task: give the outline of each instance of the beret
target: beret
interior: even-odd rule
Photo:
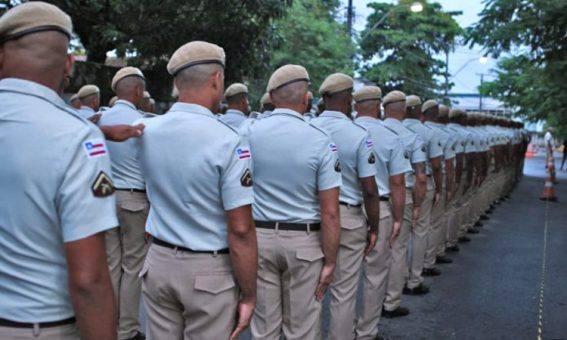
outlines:
[[[110,100],[109,102],[109,106],[112,107],[118,99],[118,97],[117,96],[113,96]]]
[[[448,118],[449,116],[449,107],[445,105],[441,104],[439,106],[439,117],[444,118]]]
[[[111,89],[116,92],[116,86],[119,81],[127,77],[134,76],[141,77],[139,78],[145,79],[145,78],[141,70],[135,67],[127,66],[128,67],[124,67],[117,71],[112,80],[111,85]]]
[[[347,90],[352,89],[354,85],[353,80],[350,76],[342,73],[335,73],[330,75],[324,80],[319,89],[319,93],[322,95],[330,95]]]
[[[192,66],[207,64],[220,64],[224,69],[226,57],[224,50],[220,47],[214,44],[203,41],[191,41],[178,48],[171,57],[167,65],[167,70],[170,75],[175,76],[182,70]]]
[[[403,92],[399,91],[391,91],[384,97],[383,104],[384,107],[389,104],[394,103],[401,102],[405,102],[406,98],[406,96]]]
[[[438,107],[438,103],[434,100],[429,100],[424,103],[423,102],[422,109],[422,113],[425,112],[430,109],[436,107]]]
[[[143,98],[147,99],[151,98],[151,96],[149,92],[148,91],[144,91],[143,94]]]
[[[86,97],[94,94],[98,94],[100,93],[100,89],[95,85],[86,85],[82,87],[81,87],[77,94],[79,99],[82,99]]]
[[[71,18],[63,11],[54,5],[39,1],[33,1],[24,3],[9,10],[0,18],[0,44],[10,40],[17,39],[29,34],[47,31],[58,31],[70,38],[73,30]]]
[[[72,102],[79,99],[79,97],[78,93],[76,93],[72,95],[71,96],[69,100],[69,102]]]
[[[261,105],[270,104],[271,104],[271,99],[269,93],[265,93],[261,98]]]
[[[267,88],[267,92],[271,92],[287,85],[297,82],[302,82],[300,81],[308,82],[310,81],[308,73],[306,69],[302,66],[298,65],[289,64],[281,67],[274,71],[271,76],[269,80]]]
[[[409,107],[414,107],[422,104],[421,100],[418,96],[414,95],[408,95],[406,99],[406,105]]]
[[[355,102],[362,102],[372,100],[381,100],[382,95],[381,90],[379,87],[375,86],[365,86],[360,89],[354,92],[353,97]]]
[[[155,105],[155,99],[151,98],[150,99],[150,104]]]
[[[241,83],[234,83],[227,88],[224,94],[224,98],[229,98],[242,93],[248,94],[248,90],[247,86]]]
[[[309,99],[313,99],[313,93],[310,91],[308,91],[308,97]]]

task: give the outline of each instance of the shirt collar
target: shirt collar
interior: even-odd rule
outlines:
[[[137,110],[136,106],[132,103],[126,100],[122,99],[118,99],[115,103],[115,105],[120,104],[126,105],[127,106],[137,111]]]
[[[7,91],[18,92],[23,94],[30,95],[41,98],[48,101],[61,107],[68,108],[65,102],[56,92],[49,88],[45,86],[38,83],[27,80],[15,78],[7,78],[0,80],[0,91]]]
[[[95,110],[88,106],[86,106],[82,105],[80,109],[81,110],[92,112],[95,112]]]
[[[355,120],[355,121],[370,122],[376,123],[379,122],[379,119],[368,116],[358,116]]]
[[[406,124],[414,125],[417,124],[421,124],[421,121],[417,119],[413,118],[407,118],[403,120],[405,121],[403,122],[406,122]]]
[[[177,102],[172,105],[172,106],[170,110],[171,112],[176,111],[187,112],[205,115],[214,118],[215,116],[210,110],[205,107],[201,105],[192,103]]]
[[[273,110],[271,115],[275,115],[280,114],[292,116],[294,117],[302,120],[305,121],[305,118],[299,113],[293,110],[284,108],[277,108]]]
[[[343,119],[350,120],[346,115],[341,112],[328,110],[324,110],[319,116],[320,117],[329,117]]]
[[[402,122],[394,118],[386,118],[385,120],[384,118],[384,123],[394,124],[401,125],[402,125]]]
[[[225,114],[233,114],[238,115],[244,117],[245,117],[245,114],[239,110],[233,109],[228,109]]]

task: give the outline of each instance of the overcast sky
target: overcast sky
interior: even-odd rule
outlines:
[[[496,67],[496,61],[489,58],[487,63],[482,64],[477,61],[483,54],[482,49],[476,46],[473,50],[465,46],[460,46],[449,56],[449,72],[454,74],[456,72],[470,60],[476,59],[470,63],[452,79],[455,84],[451,91],[453,93],[478,93],[477,87],[480,82],[480,73],[488,73],[491,69]],[[442,5],[444,10],[451,11],[463,11],[462,15],[456,18],[459,24],[463,27],[469,26],[479,19],[478,14],[483,8],[482,0],[435,0]],[[357,31],[363,30],[366,24],[366,18],[372,12],[367,6],[367,4],[375,1],[368,0],[353,0],[356,15],[354,27]],[[398,3],[395,0],[377,0],[376,2],[387,2]],[[491,76],[485,76],[485,80],[491,79]],[[348,2],[343,0],[345,4]]]

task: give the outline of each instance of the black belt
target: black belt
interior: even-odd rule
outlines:
[[[181,251],[189,252],[193,253],[202,254],[229,254],[229,249],[227,248],[221,249],[217,251],[209,251],[195,250],[188,248],[183,247],[174,245],[156,238],[153,238],[153,243],[160,246]]]
[[[345,206],[349,207],[353,207],[357,208],[362,206],[363,205],[359,204],[356,205],[345,202],[340,201],[339,204]]]
[[[132,188],[128,189],[124,188],[115,188],[115,190],[122,191],[134,192],[139,193],[146,193],[146,190],[144,189],[136,189]]]
[[[388,196],[380,196],[380,201],[389,201],[390,199],[390,197]]]
[[[58,321],[51,322],[33,323],[25,323],[12,321],[0,318],[0,327],[23,328],[32,328],[36,327],[36,324],[40,328],[47,328],[61,326],[75,323],[76,319],[72,317],[67,319]]]
[[[259,221],[255,221],[256,228],[269,229],[273,229],[293,231],[319,231],[321,228],[321,223],[317,222],[318,223],[308,223],[310,224],[302,223],[289,223],[277,222]]]

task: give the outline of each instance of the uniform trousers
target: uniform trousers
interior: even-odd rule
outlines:
[[[408,188],[406,191],[406,203],[404,209],[403,221],[399,235],[392,246],[392,253],[390,265],[390,271],[388,277],[388,282],[386,290],[386,295],[384,305],[384,309],[388,311],[392,311],[396,309],[400,306],[402,293],[405,284],[409,276],[408,259],[408,250],[409,238],[411,233],[413,206],[413,201],[412,190]]]
[[[315,292],[319,281],[324,255],[321,247],[320,232],[274,230],[257,228],[258,249],[259,253],[257,291],[257,303],[251,326],[251,331],[254,339],[271,340],[279,340],[282,332],[286,340],[307,339],[317,340],[321,338],[321,321],[322,303],[315,300]]]
[[[457,186],[453,200],[449,208],[448,215],[448,224],[447,243],[447,247],[456,246],[458,242],[458,238],[464,236],[465,232],[462,227],[462,221],[463,199],[463,181]]]
[[[380,218],[378,238],[375,246],[368,256],[363,260],[362,299],[362,304],[356,325],[356,340],[372,340],[376,338],[378,334],[378,325],[380,318],[384,301],[390,265],[391,255],[391,249],[389,243],[392,231],[393,224],[390,203],[385,201],[380,201]]]
[[[355,335],[356,301],[356,295],[359,284],[363,258],[367,237],[367,223],[362,207],[355,207],[340,205],[341,229],[340,246],[335,268],[333,281],[330,286],[329,290],[330,294],[330,308],[329,339],[343,340],[354,339]]]
[[[440,244],[445,242],[447,230],[446,226],[445,203],[445,188],[443,188],[441,192],[441,197],[437,205],[432,207],[431,222],[432,229],[428,237],[428,243],[425,258],[424,268],[430,269],[434,267],[440,248]]]
[[[107,258],[111,280],[115,295],[115,300],[117,304],[118,324],[118,339],[127,339],[133,337],[140,327],[138,318],[139,312],[141,289],[141,282],[138,276],[142,268],[148,247],[145,237],[145,225],[149,210],[149,203],[145,193],[117,190],[116,195],[119,227],[105,232]]]
[[[427,251],[428,236],[431,230],[431,219],[432,205],[435,191],[433,185],[429,186],[424,200],[421,207],[420,214],[415,227],[412,229],[411,236],[411,240],[412,244],[411,251],[409,275],[409,279],[406,286],[411,289],[418,287],[423,281],[422,271],[423,271],[426,249]]]
[[[239,297],[239,291],[233,276],[229,254],[198,254],[169,248],[153,244],[150,248],[142,270],[139,275],[142,279],[142,289],[147,320],[146,335],[148,340],[185,339],[227,339],[235,326],[237,309]]]
[[[32,328],[0,327],[0,339],[5,340],[76,340],[80,340],[79,332],[75,324],[69,324],[60,326],[43,328],[38,327]]]

